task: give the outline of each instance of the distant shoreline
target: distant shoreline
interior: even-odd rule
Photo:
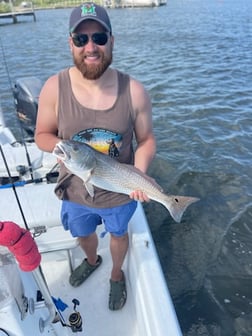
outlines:
[[[57,9],[72,8],[82,4],[82,1],[70,2],[56,2],[55,3],[38,5],[31,2],[27,2],[27,5],[22,6],[22,2],[18,6],[8,5],[8,8],[1,10],[1,3],[0,6],[0,14],[5,14],[9,13],[18,12],[22,13],[28,11],[33,11],[53,9]],[[166,5],[167,0],[123,0],[119,1],[113,0],[102,1],[102,4],[105,8],[133,8],[154,7]],[[100,4],[101,1],[95,1]]]

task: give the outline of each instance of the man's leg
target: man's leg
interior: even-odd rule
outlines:
[[[70,276],[69,281],[72,286],[76,287],[80,285],[98,268],[102,261],[102,257],[97,255],[98,239],[96,233],[92,233],[92,234],[86,237],[79,237],[78,239],[80,243],[81,248],[83,249],[86,255],[86,257],[80,265],[74,270]]]
[[[87,257],[87,260],[90,265],[95,265],[97,261],[98,257],[97,255],[98,239],[97,235],[94,231],[94,233],[86,237],[79,237],[78,239],[81,247],[84,251]]]
[[[122,270],[122,266],[128,249],[129,241],[127,232],[125,235],[118,237],[111,235],[110,245],[110,249],[111,253],[113,266],[112,267],[110,283],[109,306],[109,310],[118,310],[122,308],[126,302],[127,298],[127,293],[125,279],[124,274]]]
[[[122,266],[128,249],[129,241],[128,235],[127,233],[123,236],[119,237],[113,236],[111,233],[110,245],[110,249],[112,260],[113,265],[111,273],[111,280],[114,281],[118,281],[122,280]]]
[[[69,230],[74,237],[78,237],[79,242],[87,257],[83,261],[72,273],[70,276],[69,281],[72,286],[76,287],[82,284],[93,272],[102,262],[102,258],[97,255],[98,238],[95,232],[97,227],[97,225],[101,224],[101,217],[98,215],[93,213],[90,208],[73,202],[67,201],[63,201],[61,211],[61,219],[65,230]]]

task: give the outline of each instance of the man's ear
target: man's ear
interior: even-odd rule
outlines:
[[[69,37],[68,41],[71,53],[73,52],[73,43],[71,37]]]

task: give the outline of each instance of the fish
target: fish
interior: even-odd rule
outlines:
[[[95,149],[88,144],[72,140],[61,140],[54,148],[52,153],[60,160],[71,173],[82,179],[87,191],[92,198],[94,195],[94,186],[110,191],[123,194],[130,195],[133,191],[140,190],[146,194],[151,200],[161,203],[169,212],[171,216],[176,222],[180,222],[184,212],[189,205],[199,200],[200,198],[184,196],[175,196],[164,193],[162,187],[158,184],[149,176],[130,164],[121,163],[115,159]]]

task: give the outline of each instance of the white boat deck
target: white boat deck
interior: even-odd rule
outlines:
[[[47,231],[35,239],[42,254],[41,267],[45,276],[51,295],[56,299],[60,299],[69,306],[62,314],[67,323],[69,314],[73,312],[73,299],[79,299],[80,305],[76,307],[81,314],[83,321],[83,330],[77,335],[93,336],[182,336],[170,295],[166,285],[157,254],[141,204],[139,204],[136,211],[129,224],[130,247],[123,268],[126,278],[128,296],[127,301],[122,310],[113,312],[108,309],[109,282],[111,267],[111,262],[109,248],[109,233],[99,240],[99,253],[103,259],[101,266],[78,288],[71,287],[68,281],[70,273],[69,261],[67,252],[71,251],[72,261],[75,267],[81,262],[84,256],[80,248],[70,234],[64,230],[60,221],[60,210],[61,202],[55,197],[54,190],[55,184],[44,183],[38,184],[31,183],[24,186],[15,188],[27,224],[30,229],[44,226]],[[58,336],[73,335],[70,328],[62,327],[60,323],[48,324],[42,334],[39,319],[47,319],[49,315],[47,308],[40,302],[36,302],[37,285],[33,277],[38,271],[27,273],[21,272],[22,283],[18,275],[15,263],[10,265],[0,249],[0,327],[6,331],[12,336],[31,336],[51,335]],[[25,225],[13,188],[0,188],[0,221],[12,221],[25,228]],[[0,131],[0,140],[12,174],[16,174],[16,165],[21,164],[26,165],[25,152],[24,148],[13,148],[5,142],[9,137],[7,129],[3,127],[2,139]],[[31,146],[27,149],[31,152],[35,150],[34,155],[31,154],[33,166],[38,168],[36,177],[43,177],[54,164],[55,158],[43,155]],[[35,312],[33,313],[31,303],[26,316],[22,321],[17,302],[22,302],[23,286],[25,296],[35,303]],[[0,168],[1,176],[6,176],[6,167],[0,158]],[[101,225],[99,229],[102,233],[103,229]]]
[[[81,302],[77,309],[81,314],[83,322],[83,335],[91,336],[95,335],[106,336],[117,335],[128,336],[141,335],[137,329],[136,312],[134,308],[134,298],[130,290],[130,285],[127,279],[128,295],[128,299],[125,306],[121,311],[111,312],[108,308],[109,282],[111,263],[110,256],[106,246],[99,247],[99,254],[103,257],[103,262],[99,268],[78,288],[74,288],[69,284],[68,280],[70,273],[66,257],[62,252],[57,254],[56,260],[50,262],[49,259],[56,256],[55,252],[49,255],[43,255],[43,260],[47,259],[47,262],[42,262],[42,267],[50,288],[52,295],[56,298],[60,298],[71,307],[63,314],[67,320],[67,315],[73,307],[72,301],[75,297]],[[83,257],[83,253],[79,253],[79,256]],[[77,259],[77,264],[82,259]],[[106,245],[105,241],[102,245]]]
[[[156,252],[143,211],[140,203],[129,225],[130,248],[123,267],[127,280],[128,298],[126,304],[122,310],[113,312],[108,309],[109,282],[111,267],[111,262],[109,250],[109,233],[99,240],[99,253],[103,259],[101,266],[78,288],[71,287],[68,281],[70,270],[66,251],[62,250],[42,254],[42,261],[41,265],[52,296],[65,302],[69,307],[63,314],[67,321],[67,315],[72,312],[73,306],[72,301],[75,297],[81,302],[77,308],[83,319],[83,333],[78,333],[87,336],[109,336],[113,335],[130,336],[181,336],[180,330],[170,296],[167,288]],[[60,202],[53,193],[54,184],[41,184],[16,188],[22,203],[23,210],[29,226],[46,225],[49,231],[37,238],[38,246],[42,245],[42,250],[57,250],[57,246],[49,246],[60,242],[60,250],[65,240],[74,243],[69,233],[64,231],[60,223],[59,216]],[[0,220],[11,220],[22,225],[21,216],[17,210],[12,189],[1,189]],[[81,262],[84,256],[79,246],[72,250],[72,257],[75,267]],[[64,333],[59,334],[62,336],[66,333],[68,328],[64,328]],[[104,228],[102,226],[98,229],[102,232]]]

